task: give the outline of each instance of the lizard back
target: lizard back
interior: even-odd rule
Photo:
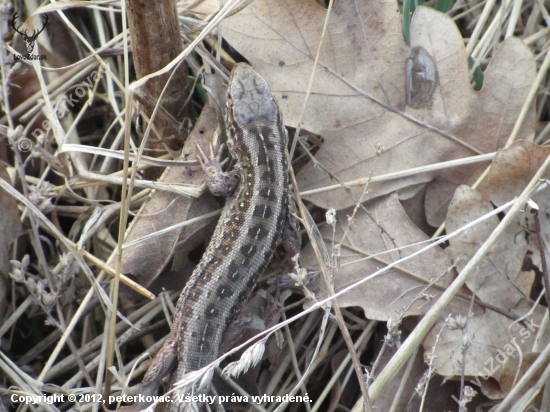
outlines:
[[[183,314],[173,323],[172,332],[180,335],[177,340],[178,366],[173,376],[178,380],[186,373],[202,368],[217,359],[223,333],[227,325],[247,300],[259,276],[267,267],[281,234],[287,211],[288,190],[287,137],[279,110],[264,79],[254,72],[249,65],[236,65],[230,80],[225,120],[230,154],[237,162],[236,167],[240,175],[240,182],[233,197],[228,199],[211,241],[178,300],[177,313]]]

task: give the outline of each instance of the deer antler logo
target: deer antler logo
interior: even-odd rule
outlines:
[[[32,35],[30,37],[27,33],[26,29],[23,33],[19,29],[22,25],[22,24],[18,27],[16,27],[16,21],[18,17],[18,12],[17,10],[12,19],[12,26],[17,33],[19,33],[26,44],[26,49],[28,53],[32,53],[35,45],[35,42],[39,34],[43,31],[47,24],[49,19],[47,13],[43,17],[43,27],[39,30],[34,30]]]

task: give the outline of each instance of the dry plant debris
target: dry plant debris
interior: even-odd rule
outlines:
[[[425,246],[429,238],[411,222],[396,195],[397,194],[382,196],[377,202],[368,205],[365,212],[357,211],[356,218],[350,221],[353,210],[345,209],[339,212],[336,217],[336,230],[327,225],[321,229],[321,234],[329,241],[334,237],[341,246],[338,262],[339,268],[334,280],[336,290],[340,290],[375,272],[382,266],[419,251]],[[363,307],[366,318],[387,321],[404,308],[408,309],[403,315],[409,316],[424,314],[430,308],[431,303],[452,280],[452,274],[445,269],[452,267],[452,262],[445,250],[434,248],[418,256],[355,288],[338,299],[339,304],[344,307],[355,306]],[[319,300],[327,296],[323,279],[319,277],[310,284],[313,291],[320,290],[315,294]],[[304,266],[309,267],[315,265],[316,259],[309,246],[303,252]],[[425,262],[432,262],[429,266]]]
[[[419,8],[414,15],[411,26],[411,46],[422,46],[434,60],[438,74],[438,85],[431,102],[431,108],[413,109],[406,105],[406,83],[403,74],[410,51],[403,39],[399,13],[394,1],[352,3],[337,2],[331,15],[305,114],[300,117],[319,41],[318,33],[324,22],[326,11],[314,3],[266,1],[256,3],[224,23],[222,32],[225,38],[265,76],[279,97],[287,124],[294,127],[299,126],[326,139],[316,158],[321,165],[343,182],[396,172],[459,158],[496,151],[506,144],[535,76],[535,63],[531,52],[521,41],[511,38],[501,44],[485,73],[483,89],[478,93],[473,90],[469,81],[467,59],[462,37],[451,19],[429,8]],[[459,183],[473,183],[487,164],[478,167],[455,168],[437,172],[415,174],[409,177],[370,185],[363,201],[402,189],[410,196],[411,188],[420,190],[419,184],[428,182],[425,204],[428,222],[437,226],[444,220],[445,206]],[[362,189],[358,188],[352,192],[356,196],[343,196],[341,191],[324,191],[304,197],[321,207],[342,209],[353,205]],[[327,172],[311,163],[298,174],[300,189],[306,192],[335,184]],[[532,140],[534,135],[534,107],[532,107],[517,138]],[[277,47],[261,47],[266,42],[274,43]],[[288,21],[293,21],[292,29],[287,29]]]
[[[0,139],[0,411],[18,408],[11,395],[77,394],[79,403],[39,404],[37,410],[97,410],[104,383],[106,353],[116,353],[111,394],[131,393],[167,335],[177,291],[146,302],[123,290],[116,327],[108,324],[113,305],[110,278],[117,270],[155,291],[180,289],[209,239],[219,202],[205,192],[196,162],[196,144],[206,147],[216,133],[224,102],[220,84],[235,61],[244,58],[268,81],[280,105],[286,125],[299,133],[293,164],[306,244],[294,272],[287,276],[280,252],[249,306],[232,325],[227,349],[271,328],[280,329],[253,349],[260,364],[233,382],[219,376],[220,393],[243,390],[252,395],[310,394],[311,403],[287,404],[281,399],[255,406],[261,410],[362,410],[362,401],[344,335],[354,342],[373,411],[439,410],[526,411],[550,410],[547,384],[550,367],[547,261],[550,253],[550,191],[548,187],[547,96],[550,39],[547,5],[536,1],[456,2],[448,16],[428,7],[417,7],[410,25],[410,46],[404,41],[401,6],[395,0],[337,1],[329,10],[312,1],[257,0],[253,2],[177,2],[184,52],[170,64],[185,58],[192,85],[201,84],[187,108],[191,120],[160,108],[156,121],[149,119],[154,105],[140,91],[125,87],[136,77],[123,64],[128,44],[135,55],[146,53],[123,35],[120,2],[50,3],[19,14],[21,29],[39,27],[41,12],[50,17],[34,48],[47,55],[47,61],[13,61],[28,45],[19,33],[10,32],[9,21],[21,5],[0,2],[3,40]],[[125,135],[131,139],[132,158],[127,180],[134,188],[127,196],[129,206],[121,202],[124,172],[121,159]],[[485,70],[482,90],[473,90],[468,57]],[[441,306],[440,300],[464,271],[470,272],[460,290]],[[116,233],[120,217],[135,216],[122,239]],[[171,166],[158,179],[148,177],[151,163]],[[483,256],[476,256],[494,231],[501,233]],[[150,238],[156,232],[191,219],[193,223]],[[117,334],[116,351],[106,343],[109,329]],[[346,328],[342,330],[329,314],[342,313]],[[433,327],[421,333],[418,324],[433,317]],[[422,344],[411,349],[404,343],[410,337]],[[238,369],[241,350],[229,360]],[[238,401],[224,404],[227,410],[238,410]],[[512,203],[521,209],[515,216],[509,212]],[[124,249],[117,269],[117,246]],[[338,294],[330,309],[331,289]]]

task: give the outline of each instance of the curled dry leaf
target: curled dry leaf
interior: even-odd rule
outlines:
[[[334,274],[334,287],[337,292],[375,272],[386,264],[407,256],[423,248],[426,244],[409,245],[428,240],[427,236],[410,221],[395,194],[380,198],[367,208],[369,215],[362,209],[358,211],[351,230],[344,239],[339,260],[339,267]],[[406,309],[406,316],[424,314],[431,306],[431,298],[436,299],[451,280],[451,274],[444,272],[453,265],[446,252],[438,248],[433,248],[423,254],[404,263],[340,296],[337,301],[342,307],[353,306],[361,306],[369,319],[386,320]],[[339,242],[348,224],[348,217],[353,210],[344,210],[337,214],[335,240]],[[310,285],[319,300],[327,297],[327,290],[321,275]],[[309,245],[303,252],[303,264],[307,267],[318,267],[314,252]],[[332,226],[326,226],[321,229],[322,236],[329,240],[333,237]],[[438,279],[436,283],[440,287],[428,286],[431,279]],[[350,245],[363,253],[349,250],[345,245]],[[362,259],[375,254],[381,255],[366,260]],[[326,246],[330,251],[330,243]]]
[[[511,200],[520,194],[550,153],[550,147],[537,145],[526,141],[518,141],[506,149],[499,150],[493,160],[488,175],[479,187],[479,191],[487,196],[493,204],[499,206]],[[542,186],[541,189],[532,194],[531,198],[539,207],[539,217],[541,228],[541,233],[546,245],[550,244],[550,191]],[[536,229],[533,216],[529,213],[525,213],[520,219],[520,223],[527,231],[529,238],[530,257],[534,264],[542,270],[542,266],[540,258],[540,248],[536,239]],[[543,177],[547,179],[550,175],[548,170]]]
[[[515,311],[520,307],[527,308],[533,304],[521,290],[516,283],[516,278],[520,272],[527,249],[527,243],[524,229],[517,222],[509,227],[482,262],[474,271],[465,284],[483,301],[521,315]],[[448,212],[446,223],[447,230],[451,232],[483,216],[493,210],[491,203],[476,191],[467,186],[463,185],[458,187]],[[494,216],[451,239],[449,250],[457,264],[457,268],[460,272],[470,259],[477,251],[499,223],[498,217]],[[527,288],[530,290],[533,278]],[[522,303],[527,301],[527,307]]]
[[[343,181],[384,174],[477,154],[495,151],[506,143],[535,75],[535,62],[529,49],[518,39],[508,38],[496,52],[485,74],[484,88],[476,93],[470,86],[464,41],[451,19],[431,9],[418,7],[411,24],[411,47],[421,46],[435,63],[437,84],[429,104],[417,110],[406,105],[406,66],[412,50],[403,41],[400,15],[396,2],[392,0],[375,2],[336,2],[331,14],[307,108],[302,120],[300,115],[327,11],[311,1],[291,1],[258,0],[238,14],[226,20],[222,26],[222,34],[227,41],[249,60],[269,83],[282,108],[286,124],[296,127],[301,120],[302,127],[325,138],[325,142],[316,156],[317,160]],[[371,184],[365,200],[438,178],[426,194],[427,220],[434,226],[444,219],[446,206],[457,184],[474,180],[484,166],[456,168],[441,172],[423,173],[401,179]],[[309,164],[297,175],[301,191],[324,187],[335,183],[324,171]],[[320,207],[342,209],[354,204],[353,197],[332,191],[305,196]],[[530,110],[517,138],[532,139],[535,112]],[[361,189],[357,188],[353,192],[357,199]],[[441,191],[451,185],[443,197]],[[379,147],[385,148],[380,155]]]
[[[465,375],[474,377],[469,381],[476,390],[480,388],[488,396],[502,397],[502,391],[496,391],[493,385],[487,383],[488,378],[493,378],[499,383],[503,372],[502,364],[508,359],[519,358],[519,352],[531,352],[538,332],[544,312],[543,308],[533,302],[529,297],[534,278],[534,274],[522,271],[523,260],[528,250],[528,240],[525,229],[518,221],[508,228],[467,280],[466,285],[484,302],[500,308],[502,312],[518,318],[526,316],[521,322],[515,323],[508,317],[489,309],[481,313],[476,313],[469,319],[466,330],[445,328],[436,349],[435,366],[439,374],[447,376],[460,376],[462,372],[464,337],[467,333],[469,343],[465,365]],[[447,231],[453,231],[491,211],[493,207],[487,198],[467,186],[459,186],[450,204],[446,223]],[[451,239],[449,250],[460,271],[498,225],[499,220],[496,216],[486,220],[473,228]],[[423,342],[425,351],[431,351],[442,322],[438,322]],[[456,316],[467,316],[469,310],[465,307],[451,312]]]
[[[520,195],[523,190],[546,159],[550,153],[550,146],[540,146],[528,141],[518,141],[506,149],[499,150],[492,162],[488,175],[480,185],[478,190],[486,195],[495,205],[500,206]],[[550,177],[550,170],[545,174],[545,178]]]

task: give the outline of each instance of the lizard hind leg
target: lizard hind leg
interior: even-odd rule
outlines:
[[[177,335],[172,332],[169,338],[165,342],[153,360],[143,379],[142,383],[137,386],[137,391],[143,399],[156,396],[162,379],[170,373],[175,368],[177,360]],[[122,412],[137,412],[145,409],[150,406],[153,402],[144,401],[140,402],[138,401],[131,405],[123,406],[118,410]]]

